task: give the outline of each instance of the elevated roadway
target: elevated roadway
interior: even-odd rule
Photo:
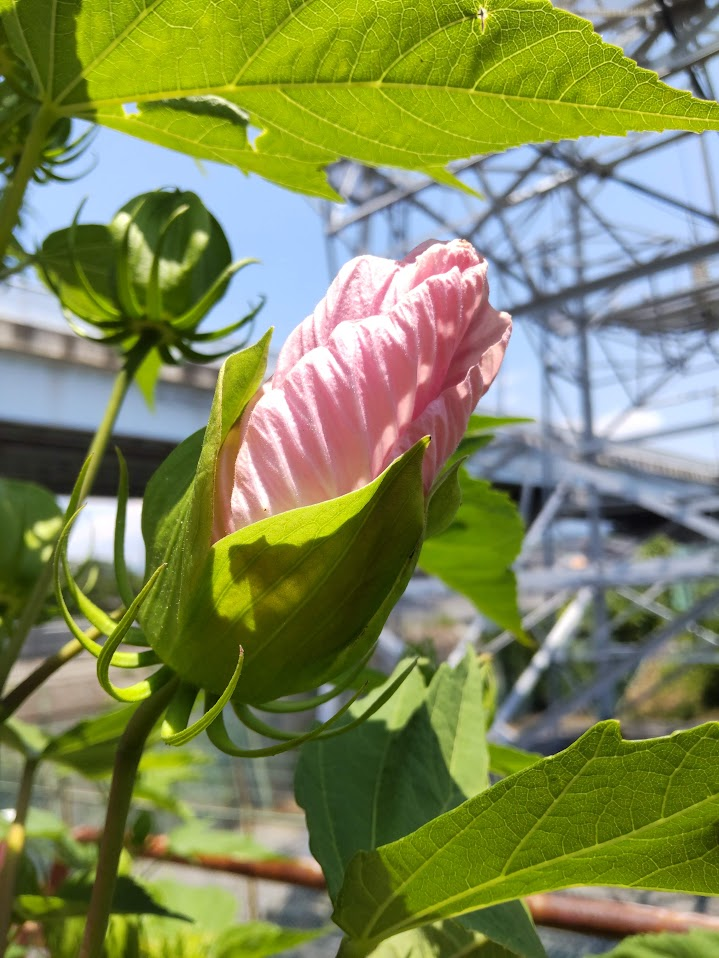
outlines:
[[[63,329],[32,325],[0,317],[0,472],[1,476],[38,481],[58,494],[69,493],[106,404],[120,362],[117,354],[111,349],[86,341]],[[141,494],[150,475],[178,442],[206,424],[217,374],[216,367],[187,365],[180,367],[164,367],[157,388],[155,407],[150,411],[136,386],[131,389],[117,423],[116,440],[128,462],[132,496]],[[117,480],[114,456],[107,456],[95,487],[97,495],[114,495]]]

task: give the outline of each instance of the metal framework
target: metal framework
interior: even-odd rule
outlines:
[[[717,136],[673,133],[534,145],[454,164],[456,176],[483,194],[483,200],[440,186],[421,176],[342,163],[333,170],[333,182],[347,204],[326,204],[323,212],[331,270],[346,256],[368,251],[397,256],[429,236],[468,238],[489,259],[493,303],[512,312],[516,322],[513,349],[522,372],[513,374],[512,355],[495,390],[502,410],[535,416],[536,426],[509,430],[476,459],[477,468],[500,484],[515,487],[530,529],[518,567],[522,597],[531,623],[544,632],[545,642],[501,707],[494,731],[497,737],[517,738],[514,725],[541,675],[560,659],[567,667],[553,685],[553,707],[523,728],[523,742],[550,733],[568,712],[591,704],[600,716],[613,712],[624,680],[642,656],[669,647],[678,635],[692,635],[704,651],[719,644],[719,635],[702,623],[718,611],[719,593],[710,583],[719,557],[719,201]],[[719,61],[719,8],[694,0],[634,4],[573,0],[566,7],[593,20],[599,33],[671,83],[715,99]],[[649,610],[662,624],[631,652],[615,640],[617,630],[635,609]],[[642,558],[641,542],[665,528],[682,545],[674,554]],[[571,666],[577,655],[594,664],[592,680],[579,682]],[[666,603],[667,587],[687,582],[682,603]],[[607,591],[625,598],[623,612],[612,614]]]

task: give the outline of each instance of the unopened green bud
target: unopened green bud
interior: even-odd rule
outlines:
[[[58,296],[73,328],[81,335],[87,335],[71,318],[75,316],[94,327],[103,343],[119,346],[125,353],[141,339],[157,347],[164,362],[207,361],[226,354],[227,350],[211,356],[195,352],[191,345],[197,342],[211,342],[228,335],[253,320],[256,310],[222,330],[202,334],[196,330],[209,311],[224,294],[232,274],[253,260],[232,262],[230,247],[219,224],[194,193],[175,190],[161,190],[137,196],[116,213],[109,225],[73,223],[71,227],[53,233],[45,239],[39,256],[43,277]]]
[[[219,224],[194,193],[174,190],[150,192],[136,197],[118,211],[109,225],[109,231],[117,250],[116,271],[116,294],[122,313],[141,324],[176,324],[186,332],[194,330],[205,314],[195,308],[219,281],[214,302],[224,294],[232,259],[228,242]]]

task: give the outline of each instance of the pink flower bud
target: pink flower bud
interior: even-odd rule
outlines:
[[[215,540],[263,518],[344,495],[372,481],[424,435],[432,438],[422,466],[425,493],[461,439],[473,410],[499,370],[511,330],[510,315],[496,311],[488,302],[487,263],[467,241],[455,240],[447,243],[425,242],[400,262],[364,255],[345,264],[312,315],[293,331],[280,353],[275,373],[256,395],[223,446],[218,463],[214,536]]]

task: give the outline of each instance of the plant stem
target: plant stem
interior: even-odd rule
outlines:
[[[63,665],[82,651],[83,647],[79,641],[73,638],[52,655],[47,658],[35,669],[6,696],[0,702],[0,724],[10,717],[30,695],[38,689],[42,683],[59,669]],[[96,639],[100,637],[100,630],[93,630],[93,633],[88,633],[91,637]]]
[[[36,112],[19,162],[3,193],[0,209],[0,262],[3,262],[21,209],[27,187],[38,164],[47,135],[56,118],[52,110],[45,105],[41,105]]]
[[[167,706],[177,687],[178,679],[173,679],[141,704],[130,720],[119,742],[115,760],[104,829],[100,847],[98,866],[79,958],[101,958],[116,882],[119,859],[124,845],[125,829],[138,767],[148,737]]]
[[[8,936],[11,925],[16,879],[25,844],[26,833],[25,828],[34,777],[38,764],[38,758],[34,757],[26,759],[20,784],[13,823],[8,830],[5,846],[5,855],[0,876],[0,954],[4,955],[8,944]]]
[[[90,445],[87,455],[91,460],[80,491],[78,502],[82,502],[90,494],[118,416],[128,390],[139,367],[152,346],[141,341],[128,354],[122,368],[118,373],[101,422]]]
[[[80,491],[79,503],[83,501],[90,493],[123,402],[136,372],[152,345],[141,341],[129,352],[122,368],[118,373],[102,419],[88,451],[88,456],[92,457]],[[17,658],[30,630],[37,620],[51,586],[53,573],[53,557],[50,556],[35,584],[26,604],[11,633],[7,648],[0,660],[0,696],[3,691],[10,671]],[[65,521],[71,517],[66,512]]]

